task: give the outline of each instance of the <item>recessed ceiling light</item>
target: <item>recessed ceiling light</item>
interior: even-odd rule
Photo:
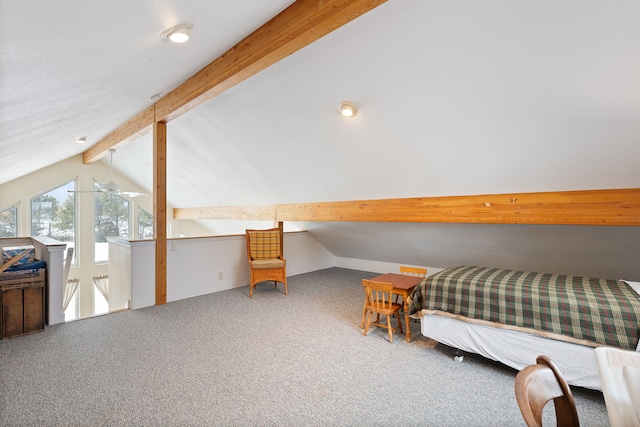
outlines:
[[[75,140],[76,143],[83,144],[87,142],[86,139],[86,137],[80,137]]]
[[[184,24],[180,24],[170,28],[164,31],[160,36],[162,39],[166,39],[176,43],[183,43],[190,39],[190,31],[193,27],[193,24],[189,23]]]
[[[339,112],[344,116],[350,118],[352,118],[356,116],[358,112],[357,107],[352,102],[346,101],[344,101],[340,103],[339,108]]]

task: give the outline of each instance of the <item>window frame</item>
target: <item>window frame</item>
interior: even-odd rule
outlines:
[[[28,204],[27,211],[27,221],[28,235],[33,237],[33,213],[32,211],[34,199],[49,194],[62,187],[72,184],[72,191],[77,191],[78,185],[78,177],[74,177],[74,178],[50,187],[33,195],[27,199]],[[77,193],[67,193],[73,197],[73,233],[74,237],[72,242],[73,244],[74,252],[71,266],[77,267],[79,264],[78,258],[79,246],[78,240],[79,236],[78,222],[79,212],[78,200]],[[61,201],[62,205],[66,200],[66,199]],[[61,241],[64,243],[69,243],[69,241]]]

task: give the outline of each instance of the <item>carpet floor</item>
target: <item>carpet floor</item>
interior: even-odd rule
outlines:
[[[467,355],[463,363],[452,362],[455,350],[421,336],[418,323],[411,322],[413,341],[408,343],[397,333],[389,344],[385,330],[374,330],[364,337],[360,328],[363,298],[361,279],[377,275],[367,272],[334,268],[290,277],[288,296],[268,282],[257,286],[251,300],[248,286],[138,310],[126,311],[47,327],[43,332],[0,341],[0,426],[509,426],[524,425],[512,390],[517,371],[475,355]],[[609,424],[601,392],[573,388],[582,426],[604,426]],[[547,406],[544,417],[554,423],[552,404]]]

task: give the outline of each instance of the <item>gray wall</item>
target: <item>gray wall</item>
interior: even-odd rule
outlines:
[[[445,268],[456,265],[467,264],[537,271],[640,281],[640,227],[569,226],[563,225],[524,225],[401,223],[305,223],[304,227],[335,256]]]

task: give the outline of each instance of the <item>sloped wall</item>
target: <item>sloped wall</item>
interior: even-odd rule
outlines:
[[[617,227],[546,225],[439,224],[386,223],[305,223],[301,225],[336,257],[351,258],[444,268],[462,264],[481,265],[524,270],[619,279],[640,280],[640,227]]]

